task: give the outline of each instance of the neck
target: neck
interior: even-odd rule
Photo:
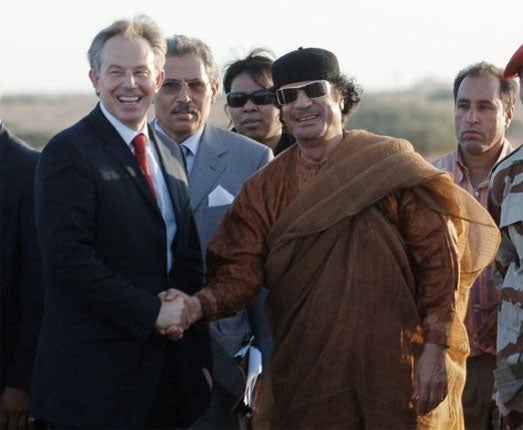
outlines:
[[[281,137],[281,132],[280,134],[274,135],[260,141],[262,143],[267,146],[273,150],[275,150],[278,144]]]
[[[467,168],[470,181],[475,188],[489,178],[492,168],[499,158],[502,148],[502,144],[494,147],[480,154],[470,154],[465,151],[461,151],[464,164]]]
[[[316,164],[322,163],[327,160],[339,144],[343,139],[343,130],[339,133],[327,140],[301,141],[297,140],[296,142],[300,150],[300,155],[305,161]]]

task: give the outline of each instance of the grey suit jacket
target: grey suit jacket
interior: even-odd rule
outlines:
[[[268,147],[237,133],[207,124],[202,135],[199,147],[189,179],[189,194],[202,249],[204,253],[218,228],[224,215],[245,181],[273,158],[272,152]],[[240,348],[246,335],[252,332],[255,336],[255,343],[261,350],[265,361],[270,357],[272,346],[271,336],[264,312],[265,293],[263,290],[255,304],[231,317],[221,319],[212,323],[210,327],[213,357],[214,380],[238,397],[242,395],[245,383],[244,378],[233,356]],[[226,201],[230,193],[230,201],[226,204],[218,204]],[[161,139],[167,139],[163,133],[159,133]]]

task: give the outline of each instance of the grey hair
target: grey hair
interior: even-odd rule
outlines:
[[[174,35],[167,38],[166,41],[167,48],[166,55],[168,57],[178,57],[186,55],[194,55],[201,58],[204,64],[206,72],[213,83],[219,83],[220,73],[219,68],[209,47],[209,46],[199,39],[182,35]]]
[[[154,64],[157,72],[160,73],[163,69],[165,61],[165,53],[166,47],[165,38],[158,24],[146,15],[138,15],[131,20],[125,19],[115,21],[109,26],[101,30],[94,38],[88,51],[88,60],[91,68],[99,74],[101,67],[101,53],[106,42],[113,37],[120,35],[130,40],[141,38],[145,39],[152,47],[154,55]]]

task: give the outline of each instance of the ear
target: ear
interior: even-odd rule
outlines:
[[[510,126],[513,116],[514,110],[514,106],[512,106],[506,110],[505,113],[505,129],[508,129],[509,125]]]
[[[219,84],[216,80],[216,82],[211,83],[211,90],[212,94],[211,99],[211,103],[214,104],[217,98],[218,90],[219,92]]]
[[[155,94],[158,92],[165,78],[165,72],[162,68],[162,71],[157,75],[155,85],[155,91],[154,89]]]
[[[96,95],[99,96],[100,92],[99,87],[99,78],[95,69],[91,68],[88,73],[89,79],[90,79],[95,90]]]

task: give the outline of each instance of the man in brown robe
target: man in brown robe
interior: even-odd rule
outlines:
[[[463,323],[470,286],[479,272],[494,258],[500,236],[489,214],[469,195],[454,184],[451,177],[423,160],[406,141],[358,130],[343,130],[343,119],[360,100],[354,83],[341,74],[335,55],[321,48],[298,49],[276,60],[271,71],[283,119],[298,143],[281,154],[247,181],[229,211],[208,250],[209,269],[206,286],[191,298],[174,291],[167,292],[165,300],[182,296],[188,308],[180,323],[167,330],[172,338],[183,337],[183,329],[201,318],[209,320],[233,313],[252,301],[263,284],[270,289],[266,309],[274,338],[273,359],[263,376],[253,422],[255,428],[288,429],[306,428],[317,429],[463,429],[461,398],[464,383],[468,341]]]

